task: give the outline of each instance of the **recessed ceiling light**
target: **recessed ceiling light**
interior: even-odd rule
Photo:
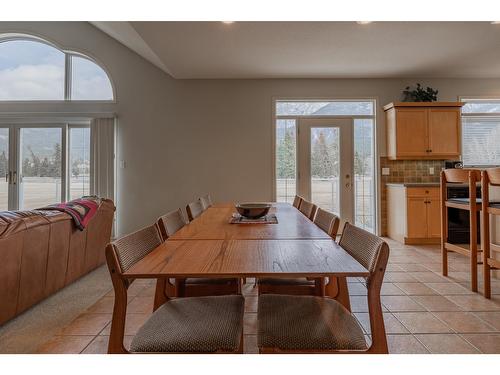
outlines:
[[[356,23],[360,25],[364,25],[372,23],[374,21],[356,21]]]
[[[233,21],[222,21],[222,23],[227,24],[232,24],[235,22]]]

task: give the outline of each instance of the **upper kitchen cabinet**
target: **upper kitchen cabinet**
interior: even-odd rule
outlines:
[[[460,132],[460,122],[461,108],[464,103],[454,102],[394,102],[383,107],[386,115],[387,137],[387,151],[389,159],[457,159],[460,155],[460,143],[461,139]]]

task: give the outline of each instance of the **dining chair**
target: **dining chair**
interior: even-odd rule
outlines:
[[[311,202],[310,202],[304,199],[302,199],[299,206],[299,211],[301,212],[312,221],[314,217],[317,208],[318,207]]]
[[[203,210],[205,210],[213,205],[212,200],[210,194],[206,194],[206,195],[200,198],[201,203],[203,208]]]
[[[490,186],[496,187],[500,187],[500,168],[491,168],[482,171],[481,175],[482,201],[482,220],[481,247],[483,251],[483,272],[484,294],[485,298],[491,298],[491,270],[500,270],[500,256],[495,257],[493,252],[500,255],[500,245],[493,244],[490,235],[490,215],[500,216],[500,201],[490,201]]]
[[[452,251],[469,257],[470,261],[470,277],[471,289],[474,293],[478,291],[478,247],[477,238],[478,214],[481,210],[481,200],[476,198],[476,184],[481,181],[481,172],[476,169],[446,169],[441,172],[440,179],[441,211],[441,241],[442,263],[442,272],[443,276],[448,276],[448,251]],[[469,236],[469,245],[448,243],[448,208],[453,208],[468,211],[470,227]],[[448,198],[447,193],[447,185],[455,183],[467,184],[469,189],[469,198]]]
[[[259,278],[257,281],[259,295],[264,294],[280,294],[303,295],[325,296],[325,278]],[[316,215],[313,222],[335,240],[339,226],[340,219],[331,212],[318,208]]]
[[[298,209],[302,200],[303,200],[303,198],[297,195],[295,195],[293,202],[293,207],[294,207]]]
[[[197,199],[199,200],[190,203],[186,206],[186,210],[188,217],[189,221],[191,221],[202,214],[204,210],[203,206],[200,199]]]
[[[123,237],[107,245],[106,250],[106,258],[114,289],[115,297],[108,348],[109,353],[242,353],[244,298],[240,295],[235,295],[170,299],[155,308],[153,313],[139,329],[133,338],[128,351],[123,344],[125,329],[127,306],[127,291],[134,279],[126,278],[123,274],[162,243],[161,236],[156,225],[152,225]]]
[[[237,294],[241,294],[241,284],[240,279],[236,278],[176,278],[172,286],[172,279],[164,280],[158,280],[157,283],[166,283],[163,285],[158,285],[158,287],[163,289],[168,297],[172,296],[181,297],[192,297]],[[168,238],[187,224],[181,209],[170,212],[160,217],[157,221],[157,225],[161,235],[162,241],[166,241]]]
[[[313,222],[331,237],[334,239],[336,239],[340,223],[340,218],[331,212],[318,207],[316,213],[314,217]]]
[[[371,346],[366,343],[363,330],[352,313],[340,303],[330,298],[311,296],[298,296],[274,294],[259,295],[257,316],[258,332],[257,340],[260,353],[388,353],[387,341],[380,297],[380,292],[389,255],[389,247],[382,239],[371,233],[347,223],[346,222],[339,245],[369,271],[369,275],[366,279],[369,316],[371,332]]]

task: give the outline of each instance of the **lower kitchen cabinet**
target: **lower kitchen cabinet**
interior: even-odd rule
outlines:
[[[407,186],[404,184],[387,184],[387,232],[389,237],[406,244],[427,244],[440,243],[441,232],[440,227],[440,207],[439,186],[419,186],[415,184]]]

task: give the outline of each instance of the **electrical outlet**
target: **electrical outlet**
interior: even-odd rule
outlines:
[[[434,167],[429,167],[429,175],[434,175]]]
[[[383,167],[382,170],[382,175],[386,176],[390,175],[390,168],[386,167]]]

